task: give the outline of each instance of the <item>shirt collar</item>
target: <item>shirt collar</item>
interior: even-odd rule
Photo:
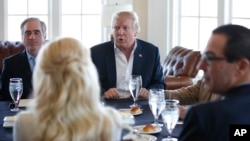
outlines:
[[[26,49],[27,58],[30,59],[31,57],[35,58],[37,58],[29,53],[28,52]]]
[[[131,53],[133,53],[137,47],[137,40],[135,40],[135,43],[133,49]],[[114,42],[114,50],[116,51],[120,51],[120,50],[116,45]]]

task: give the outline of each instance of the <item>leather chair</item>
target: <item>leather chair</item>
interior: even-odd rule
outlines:
[[[192,85],[193,83],[192,79],[196,76],[198,72],[197,65],[201,57],[201,55],[200,51],[195,51],[191,49],[184,48],[184,47],[177,46],[173,48],[166,57],[163,63],[162,62],[163,71],[165,78],[165,80],[167,87],[165,88],[169,90],[176,89],[187,86]]]
[[[7,57],[15,54],[25,49],[25,48],[22,42],[20,41],[0,41],[0,72],[2,72],[3,63],[3,59]]]

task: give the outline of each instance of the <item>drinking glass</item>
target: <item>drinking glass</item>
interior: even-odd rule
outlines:
[[[16,112],[17,112],[21,109],[18,108],[18,104],[23,92],[23,87],[22,78],[10,78],[9,85],[9,91],[12,99],[15,105],[16,106],[12,109],[11,110],[11,111]]]
[[[162,89],[150,89],[149,92],[149,98],[148,100],[150,108],[151,111],[154,116],[154,125],[155,125],[158,127],[163,125],[158,123],[158,118],[162,111],[165,107],[166,103],[165,105],[165,99],[164,90]]]
[[[129,98],[131,96],[129,88],[129,79],[127,78],[126,80],[126,77],[124,81],[123,79],[117,86],[117,88],[119,96],[120,99],[127,98]]]
[[[167,99],[172,99],[171,93],[166,90],[164,90],[166,100]]]
[[[136,102],[138,98],[142,85],[142,79],[140,75],[131,75],[129,78],[129,87],[130,93],[133,99],[134,103],[131,105],[130,106],[130,107],[139,106]]]
[[[174,99],[169,99],[167,100],[166,101],[166,106],[164,110],[163,110],[161,114],[162,116],[163,121],[166,128],[169,133],[169,136],[168,137],[163,139],[163,141],[177,141],[177,138],[175,138],[171,136],[172,132],[176,125],[178,121],[179,117],[179,111],[178,104],[179,106],[179,101]]]

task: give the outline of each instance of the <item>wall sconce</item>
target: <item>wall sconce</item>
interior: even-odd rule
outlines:
[[[132,5],[130,4],[122,4],[114,3],[116,4],[104,5],[102,7],[102,13],[101,18],[102,16],[101,20],[102,22],[101,26],[102,24],[102,35],[103,33],[102,40],[103,42],[108,41],[110,41],[112,36],[111,33],[112,35],[111,31],[112,33],[111,22],[113,13],[121,11],[132,11],[133,9]]]

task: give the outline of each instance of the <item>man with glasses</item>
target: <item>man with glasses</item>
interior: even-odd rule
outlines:
[[[21,98],[29,98],[33,88],[32,83],[32,74],[35,64],[35,58],[37,55],[40,48],[43,44],[45,42],[46,36],[46,27],[45,23],[37,18],[27,18],[22,22],[20,27],[21,29],[21,35],[23,43],[25,47],[25,50],[13,56],[4,59],[3,63],[3,67],[1,77],[1,98],[4,100],[12,100],[10,95],[9,92],[9,79],[15,77],[22,78],[23,84],[23,93]]]
[[[204,87],[208,92],[221,94],[223,98],[221,100],[197,105],[190,108],[184,120],[183,128],[178,141],[228,141],[232,136],[232,132],[230,135],[230,128],[234,125],[250,125],[250,112],[245,109],[250,106],[250,31],[248,28],[238,25],[229,24],[220,26],[213,31],[198,67],[204,71]]]

